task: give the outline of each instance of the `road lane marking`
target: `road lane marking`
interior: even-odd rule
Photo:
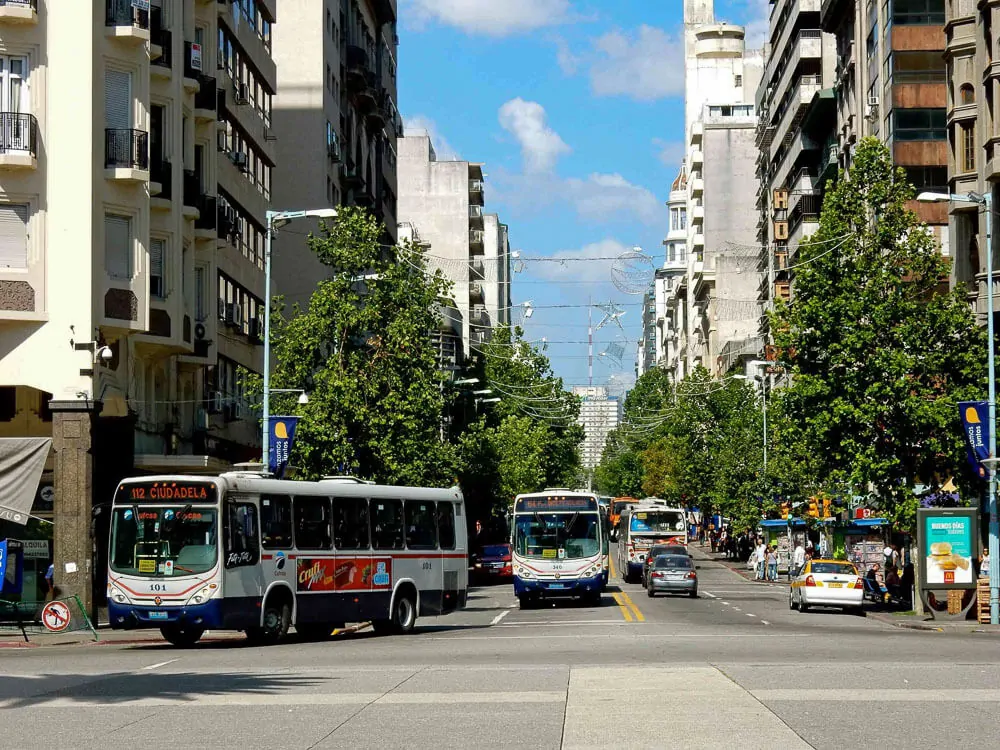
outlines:
[[[614,556],[609,554],[609,578],[613,580],[616,576],[616,573],[614,563]]]
[[[613,625],[618,626],[622,624],[620,621],[612,620],[549,620],[545,621],[508,621],[496,627],[502,628],[509,628],[529,626],[558,626],[581,625],[587,625],[591,624],[598,625]]]
[[[749,617],[756,617],[756,615],[751,613],[747,613],[745,614]]]
[[[161,662],[147,666],[142,668],[142,670],[150,671],[169,664],[176,662],[180,660],[179,658]]]
[[[643,614],[631,599],[628,593],[622,592],[621,595],[627,606],[631,609],[634,614],[636,622],[644,622],[645,618]]]
[[[711,599],[715,599],[717,598],[714,594],[707,592],[702,592],[704,596],[705,596]]]
[[[621,633],[616,634],[615,638],[628,637],[645,640],[653,638],[672,639],[715,639],[762,638],[766,639],[779,638],[812,638],[811,634],[778,634],[772,635],[756,633],[682,634],[669,633],[665,634],[647,632],[647,628],[641,629],[623,629]],[[583,634],[578,633],[563,635],[502,635],[480,636],[436,636],[425,639],[431,641],[443,641],[447,640],[458,641],[538,640],[581,639],[599,639],[604,642],[608,638],[608,634]],[[0,702],[0,708],[4,704]]]
[[[742,611],[741,608],[733,606],[732,605],[732,609],[735,611],[740,612]]]
[[[762,624],[770,626],[770,622],[765,620],[761,620]]]
[[[505,610],[496,616],[491,622],[491,626],[495,626],[499,624],[510,612],[509,608],[508,610]]]
[[[626,622],[632,622],[633,619],[622,598],[622,595],[619,591],[613,594],[614,599],[618,605],[623,616]]]

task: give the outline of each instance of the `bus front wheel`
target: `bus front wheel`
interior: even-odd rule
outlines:
[[[200,639],[204,633],[204,629],[178,626],[175,625],[171,626],[165,626],[160,629],[163,637],[167,642],[176,647],[190,647],[196,644]]]
[[[288,603],[281,599],[271,597],[266,602],[263,615],[263,625],[251,628],[246,631],[247,638],[256,645],[270,645],[276,643],[286,635],[290,624],[291,612]]]
[[[416,600],[410,592],[400,592],[390,614],[390,619],[373,621],[372,626],[376,633],[407,634],[413,630],[416,619]]]

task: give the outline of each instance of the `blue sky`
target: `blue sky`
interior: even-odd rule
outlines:
[[[524,325],[531,339],[548,339],[547,351],[557,373],[573,385],[587,382],[587,304],[614,301],[622,305],[624,331],[610,323],[595,334],[595,352],[627,349],[619,366],[609,357],[595,358],[594,383],[631,381],[641,324],[641,297],[620,292],[612,281],[613,259],[637,245],[660,266],[666,229],[666,198],[682,157],[683,99],[682,0],[400,0],[399,105],[408,128],[431,133],[439,157],[484,162],[487,175],[486,208],[510,226],[512,248],[522,252],[524,270],[514,275],[514,304],[530,300],[536,311]],[[761,37],[768,0],[715,0],[717,19],[747,24],[751,40]],[[546,308],[542,305],[582,305],[577,308]],[[593,310],[595,324],[604,317],[600,310]],[[569,259],[559,264],[541,259]]]

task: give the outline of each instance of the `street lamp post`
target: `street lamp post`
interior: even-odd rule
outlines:
[[[950,202],[975,204],[984,208],[985,220],[987,311],[988,351],[988,395],[989,459],[996,459],[996,398],[995,375],[994,307],[992,235],[992,190],[981,195],[971,192],[965,195],[925,192],[918,195],[916,200],[924,202]],[[1000,522],[998,518],[996,460],[986,461],[988,473],[989,552],[990,622],[994,625],[1000,624]]]
[[[270,379],[270,336],[271,314],[271,264],[273,235],[275,230],[295,219],[304,218],[336,218],[338,214],[332,207],[323,209],[298,211],[266,211],[265,268],[265,308],[263,382],[262,417],[262,462],[265,473],[268,467],[269,455]]]

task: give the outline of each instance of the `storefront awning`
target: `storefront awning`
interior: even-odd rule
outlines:
[[[861,527],[867,528],[888,525],[888,520],[883,518],[869,518],[867,519],[858,519],[852,520],[850,526]]]
[[[52,441],[50,437],[42,438],[0,438],[0,519],[23,525],[27,524]]]

